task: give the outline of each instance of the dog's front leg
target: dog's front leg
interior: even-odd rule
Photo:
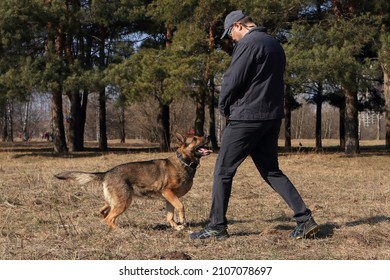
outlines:
[[[186,225],[186,221],[185,216],[184,207],[183,205],[177,197],[177,196],[170,191],[165,191],[167,192],[163,192],[163,197],[167,200],[166,204],[167,220],[170,225],[175,229],[179,231],[184,229]],[[178,212],[181,225],[178,225],[174,220],[174,210],[175,208]]]
[[[167,221],[170,225],[173,228],[177,230],[182,230],[184,227],[180,225],[177,224],[174,220],[174,208],[170,202],[166,201],[166,217]]]

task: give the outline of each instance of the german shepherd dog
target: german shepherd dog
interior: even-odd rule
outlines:
[[[166,201],[166,218],[170,226],[179,231],[185,228],[186,222],[184,207],[179,198],[185,195],[191,188],[193,184],[193,179],[201,157],[208,155],[212,152],[207,146],[209,139],[207,136],[191,136],[185,137],[180,134],[176,133],[179,144],[175,154],[168,158],[136,162],[131,162],[119,165],[105,172],[85,172],[75,171],[65,172],[55,175],[56,178],[63,180],[73,180],[80,184],[84,184],[94,181],[102,184],[106,204],[99,210],[108,226],[115,228],[117,227],[115,221],[130,205],[134,196],[145,197],[163,197]],[[174,221],[174,209],[178,210],[180,225]]]

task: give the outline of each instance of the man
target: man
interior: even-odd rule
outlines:
[[[217,158],[214,173],[212,200],[209,225],[200,231],[189,234],[191,239],[204,239],[212,237],[219,239],[228,237],[226,216],[232,185],[232,181],[238,166],[250,155],[261,176],[285,201],[293,211],[297,226],[289,236],[296,239],[306,238],[311,236],[317,232],[319,228],[311,216],[311,212],[307,207],[295,187],[279,168],[278,161],[278,138],[282,118],[284,118],[284,86],[283,75],[285,67],[285,55],[281,44],[267,33],[265,28],[256,26],[252,19],[241,11],[237,10],[230,13],[225,17],[223,39],[227,34],[235,44],[232,56],[232,61],[223,78],[218,104],[219,111],[229,120],[221,139],[221,148]]]

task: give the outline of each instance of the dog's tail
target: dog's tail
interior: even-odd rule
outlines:
[[[54,175],[57,179],[64,180],[73,180],[77,182],[78,184],[82,185],[93,181],[98,182],[99,182],[103,181],[105,173],[103,172],[99,172],[91,173],[87,172],[71,171],[67,171],[69,172],[64,172]]]

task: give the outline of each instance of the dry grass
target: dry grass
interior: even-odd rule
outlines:
[[[369,259],[390,259],[390,155],[377,148],[363,149],[360,156],[349,158],[331,148],[338,143],[323,143],[328,146],[323,153],[305,152],[281,153],[280,160],[281,167],[295,184],[312,210],[321,230],[315,239],[295,241],[286,237],[295,225],[290,218],[292,214],[285,203],[261,180],[250,160],[245,161],[236,175],[228,213],[230,238],[224,241],[189,241],[188,232],[176,232],[165,225],[164,204],[161,200],[135,200],[125,215],[121,216],[118,221],[122,229],[110,231],[100,218],[98,212],[103,203],[103,196],[100,188],[92,185],[79,186],[56,180],[52,175],[65,170],[82,170],[89,171],[104,170],[124,162],[166,157],[170,155],[144,151],[133,152],[129,149],[119,149],[103,154],[92,150],[65,157],[56,157],[51,154],[46,143],[35,142],[26,147],[21,144],[7,145],[0,142],[0,209],[2,216],[0,223],[0,259],[147,259],[180,258],[203,259]],[[198,230],[205,224],[210,207],[212,174],[216,153],[203,159],[196,175],[193,189],[183,199],[190,224],[189,230]],[[362,145],[376,145],[379,143],[367,142]],[[306,142],[302,145],[311,146],[312,141]]]

